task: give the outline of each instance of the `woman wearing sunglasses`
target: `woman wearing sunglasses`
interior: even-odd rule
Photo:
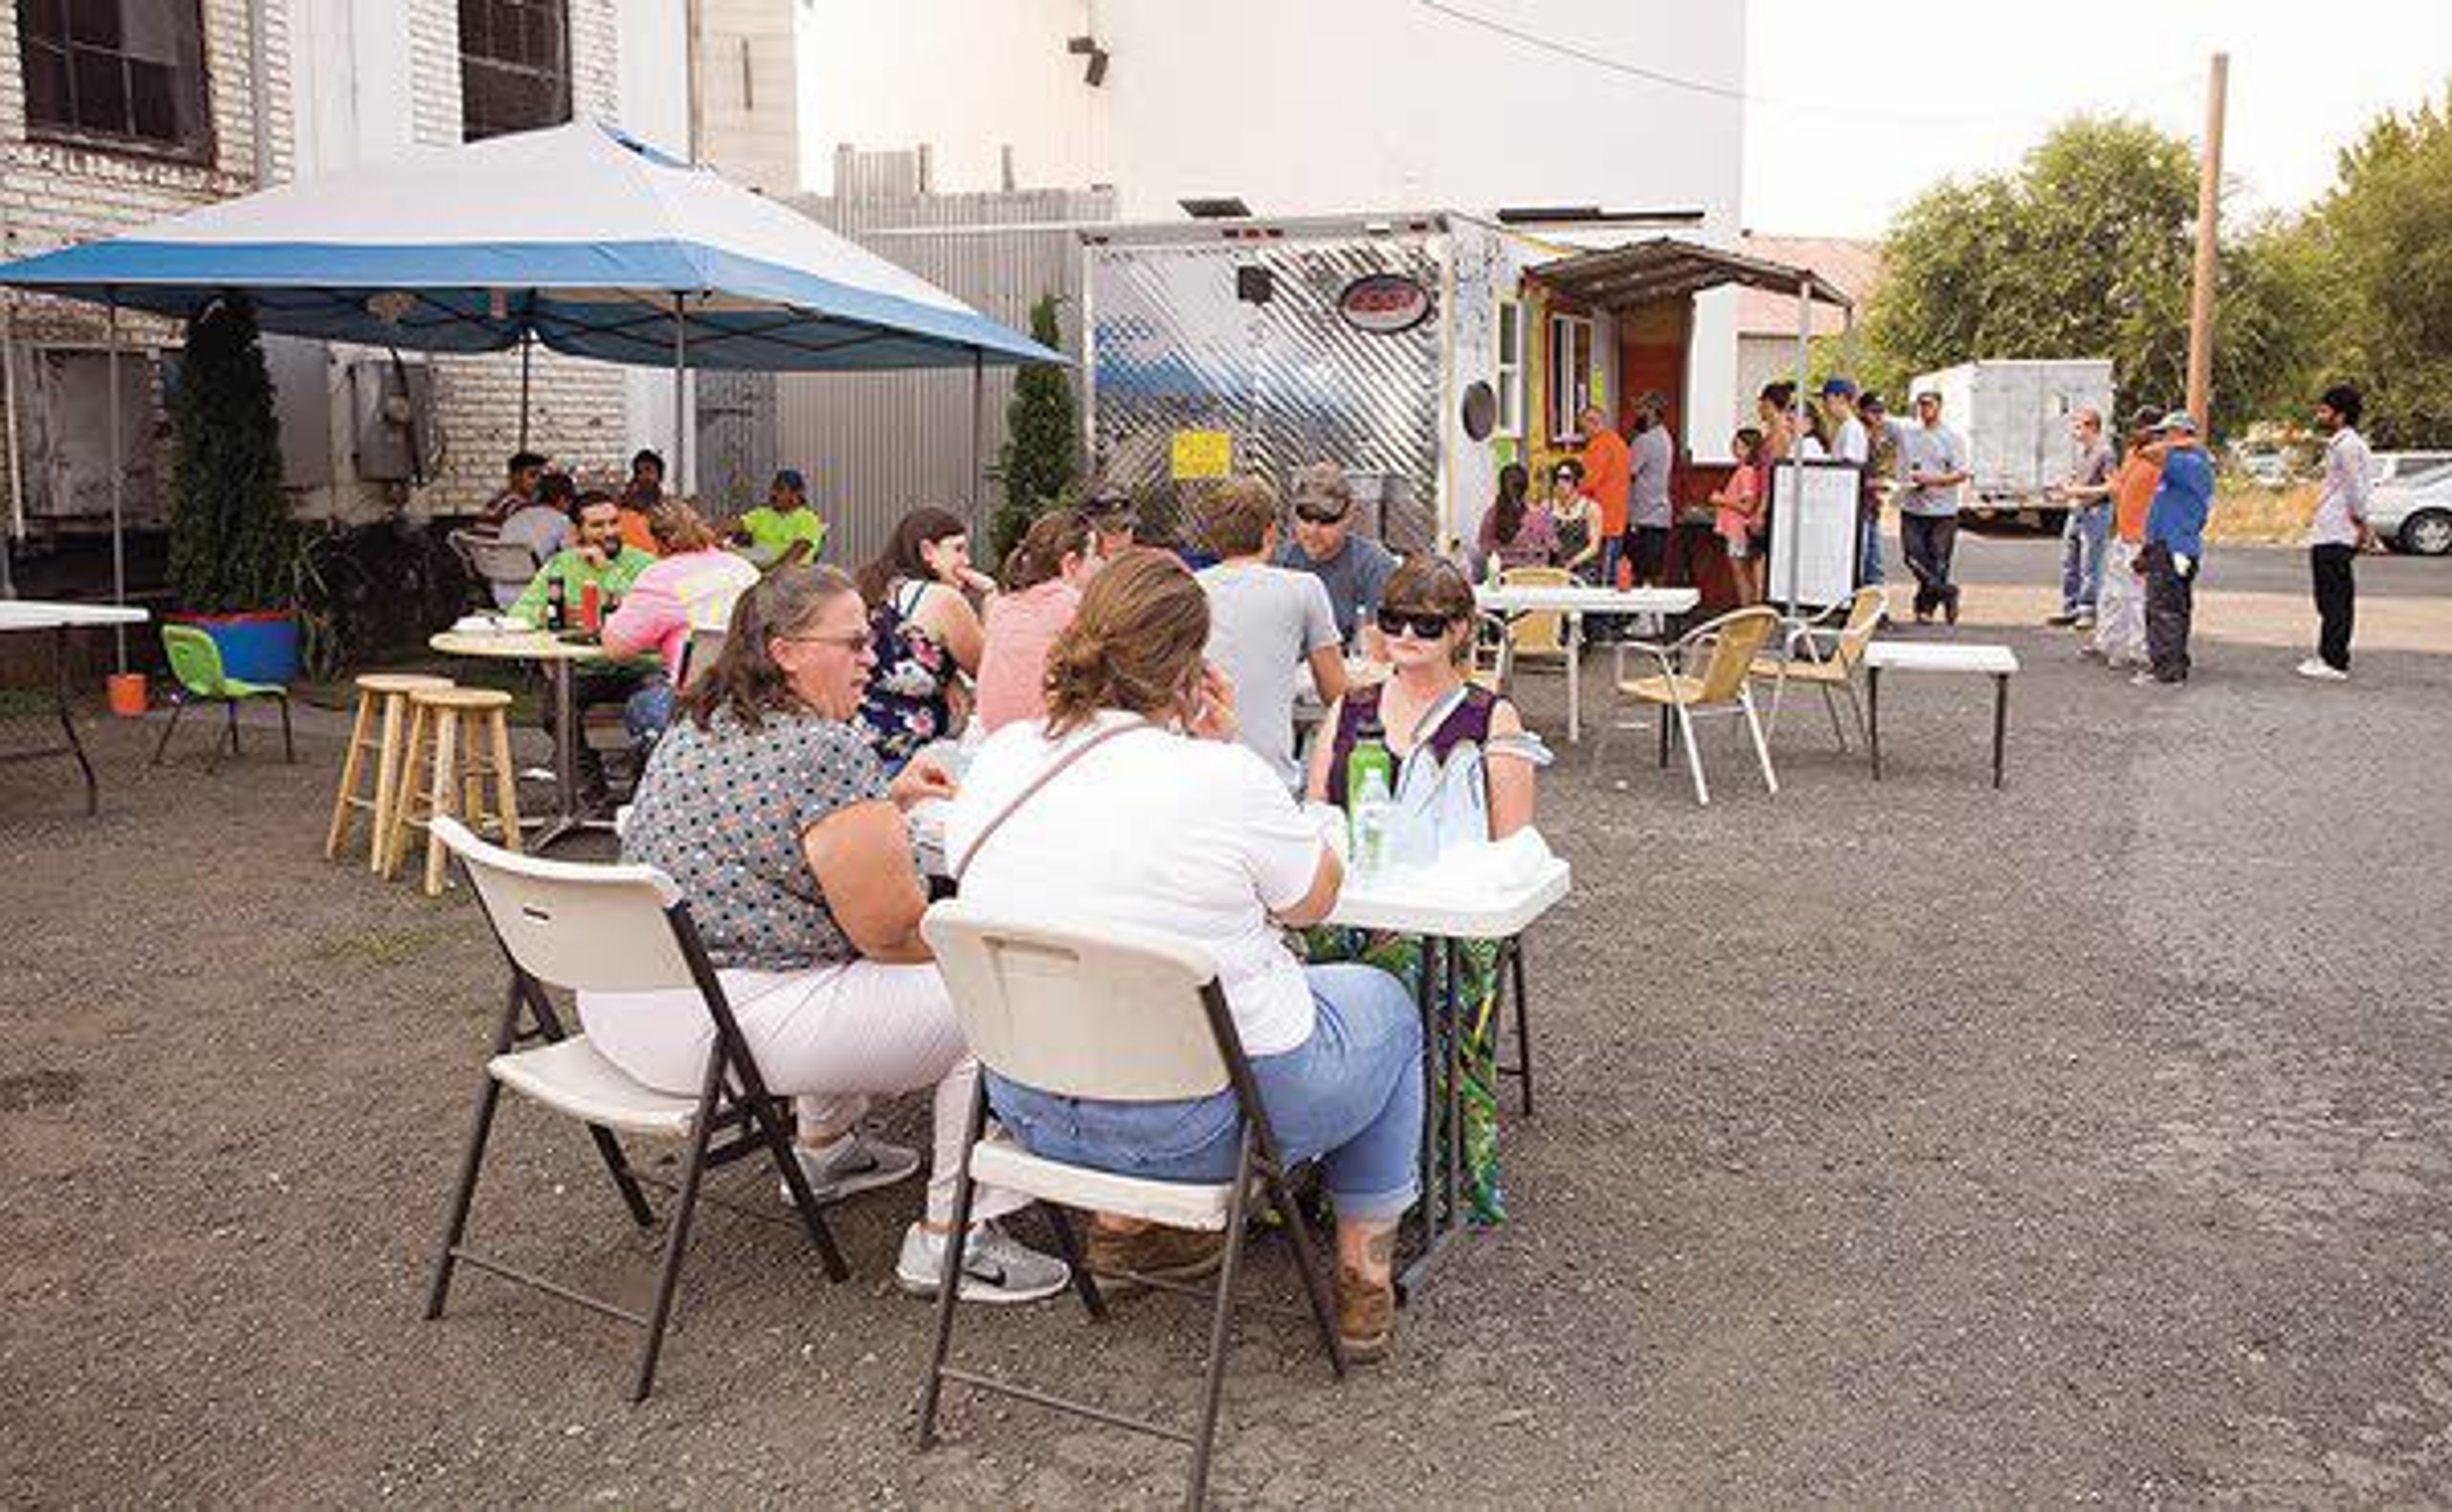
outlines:
[[[1455,565],[1434,557],[1414,557],[1399,567],[1387,583],[1375,619],[1394,674],[1378,686],[1351,689],[1330,711],[1313,753],[1308,790],[1312,800],[1345,805],[1347,761],[1366,723],[1377,723],[1391,754],[1400,762],[1425,748],[1445,764],[1469,741],[1481,750],[1491,839],[1501,839],[1532,824],[1538,743],[1526,734],[1514,705],[1464,678],[1476,620],[1473,590]],[[1477,1224],[1504,1221],[1496,1149],[1494,1041],[1486,1031],[1497,979],[1497,946],[1474,942],[1458,949],[1458,1022],[1469,1027],[1461,1051],[1465,1206]],[[1355,961],[1377,966],[1415,988],[1423,967],[1419,942],[1410,935],[1375,935],[1354,930],[1314,929],[1304,938],[1310,962]]]
[[[1392,756],[1400,762],[1424,743],[1443,761],[1468,740],[1482,749],[1488,774],[1491,839],[1503,838],[1532,822],[1534,808],[1534,764],[1530,751],[1517,744],[1525,731],[1513,703],[1465,679],[1476,623],[1473,591],[1457,567],[1442,559],[1418,555],[1398,567],[1385,586],[1375,619],[1394,674],[1380,685],[1352,689],[1330,709],[1323,728],[1334,734],[1314,743],[1307,790],[1312,800],[1344,806],[1346,763],[1367,722],[1379,724]]]

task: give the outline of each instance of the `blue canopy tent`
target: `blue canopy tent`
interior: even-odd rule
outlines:
[[[675,369],[677,461],[688,461],[683,376],[689,369],[869,371],[966,365],[973,371],[973,479],[979,478],[979,388],[983,367],[1067,361],[801,215],[636,141],[610,125],[584,122],[449,147],[425,149],[201,208],[129,234],[0,265],[0,285],[108,305],[116,368],[116,314],[124,307],[186,320],[220,297],[247,295],[264,329],[308,338],[436,353],[523,352],[522,437],[527,430],[527,353],[534,343],[571,356]],[[111,440],[115,593],[125,595],[118,542],[121,484],[115,406]]]

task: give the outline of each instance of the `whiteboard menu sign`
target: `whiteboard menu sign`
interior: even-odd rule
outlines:
[[[1859,548],[1858,521],[1859,465],[1835,460],[1813,459],[1782,463],[1774,467],[1771,537],[1767,583],[1768,599],[1790,608],[1826,606],[1846,599],[1852,591]]]

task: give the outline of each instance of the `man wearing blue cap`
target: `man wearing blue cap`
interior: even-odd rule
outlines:
[[[745,543],[749,559],[766,570],[792,562],[814,561],[821,553],[827,525],[807,504],[805,481],[798,470],[784,469],[777,473],[770,487],[769,504],[746,512],[739,520],[739,536]]]
[[[2213,469],[2199,441],[2197,422],[2185,410],[2173,410],[2154,427],[2154,436],[2166,446],[2161,478],[2149,507],[2137,569],[2146,579],[2146,626],[2149,667],[2130,679],[2139,686],[2184,684],[2192,669],[2188,646],[2192,623],[2194,584],[2203,565],[2203,534],[2213,492]]]

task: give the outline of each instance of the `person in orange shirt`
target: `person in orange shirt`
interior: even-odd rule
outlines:
[[[2163,450],[2152,439],[2151,429],[2159,415],[2149,406],[2132,417],[2127,453],[2112,481],[2114,512],[2093,636],[2082,648],[2082,654],[2101,658],[2113,667],[2143,667],[2146,663],[2144,589],[2133,564],[2143,542],[2146,517],[2161,477]]]
[[[1578,414],[1578,425],[1585,439],[1581,492],[1597,505],[1602,544],[1601,583],[1609,587],[1619,587],[1619,561],[1631,558],[1627,541],[1631,459],[1629,444],[1609,422],[1604,410],[1597,404],[1587,404]]]

